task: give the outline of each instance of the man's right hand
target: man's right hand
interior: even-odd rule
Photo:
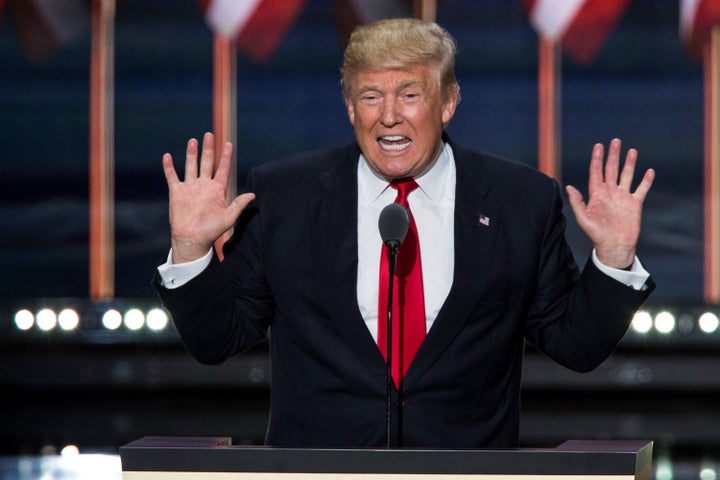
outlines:
[[[171,231],[172,263],[184,263],[198,259],[205,255],[221,235],[232,228],[245,207],[256,197],[253,193],[246,193],[238,196],[228,205],[227,200],[227,191],[233,146],[230,142],[224,144],[218,167],[214,174],[214,137],[212,133],[205,133],[203,140],[202,150],[198,168],[198,140],[190,139],[187,144],[184,182],[180,181],[173,164],[172,156],[168,153],[164,154],[162,161],[169,192],[169,215]]]

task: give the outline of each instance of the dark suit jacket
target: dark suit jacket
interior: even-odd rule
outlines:
[[[360,152],[355,142],[341,148],[324,150],[257,167],[249,176],[248,189],[258,196],[241,217],[222,263],[216,257],[200,276],[174,291],[155,285],[180,334],[187,351],[201,363],[217,364],[266,339],[269,328],[271,351],[271,412],[266,442],[271,445],[351,447],[384,445],[386,440],[386,365],[358,310],[356,295],[357,249],[357,163]],[[403,381],[403,445],[413,447],[512,447],[517,446],[522,355],[525,338],[558,363],[578,371],[590,371],[608,357],[628,328],[633,314],[653,288],[636,291],[605,276],[589,261],[581,275],[564,237],[565,223],[558,183],[527,166],[487,156],[452,145],[457,169],[454,282],[447,299]],[[480,216],[489,217],[489,226],[479,222]]]

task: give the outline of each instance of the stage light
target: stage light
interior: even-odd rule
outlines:
[[[23,309],[16,312],[14,318],[14,322],[17,328],[24,331],[28,330],[33,327],[35,320],[33,313],[26,309]]]
[[[144,315],[142,311],[136,308],[132,308],[127,311],[124,316],[124,323],[127,328],[131,330],[138,330],[142,328],[145,322]]]
[[[631,326],[635,332],[643,334],[649,332],[652,327],[653,323],[651,315],[645,311],[638,311],[634,316]]]
[[[694,316],[688,313],[683,313],[678,316],[677,321],[677,330],[684,334],[690,334],[694,330],[695,326]]]
[[[53,310],[48,308],[44,308],[37,313],[36,318],[37,327],[44,331],[49,331],[55,328],[57,324],[57,314]]]
[[[65,308],[67,309],[62,310],[58,316],[58,323],[61,329],[65,331],[68,331],[76,329],[79,326],[80,320],[78,313],[74,310],[69,308]]]
[[[703,468],[702,468],[699,475],[699,479],[702,480],[717,480],[717,473],[714,467],[705,467]]]
[[[664,311],[657,314],[654,321],[655,329],[659,332],[663,334],[669,334],[674,330],[675,326],[675,318],[670,312]]]
[[[114,309],[110,309],[104,313],[102,319],[102,323],[105,328],[109,330],[117,330],[121,326],[122,322],[122,316],[119,311]]]
[[[698,324],[701,330],[706,333],[714,333],[718,329],[719,323],[718,317],[714,314],[710,312],[706,312],[701,315],[698,320]]]
[[[60,455],[64,457],[71,457],[78,456],[80,453],[79,448],[75,445],[68,445],[64,447],[60,450]]]
[[[47,457],[57,455],[57,448],[53,445],[45,445],[41,447],[40,452],[41,456]]]
[[[656,464],[655,473],[655,480],[673,480],[674,476],[672,462],[667,458],[659,458]]]
[[[168,317],[166,313],[162,309],[156,308],[149,311],[147,315],[146,321],[148,328],[154,331],[158,331],[162,330],[167,327],[168,321]]]

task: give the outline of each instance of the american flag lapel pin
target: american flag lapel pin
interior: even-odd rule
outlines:
[[[478,217],[478,225],[483,225],[481,226],[489,227],[490,225],[490,217],[482,213],[480,213]]]

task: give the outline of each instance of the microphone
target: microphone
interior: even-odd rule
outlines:
[[[406,207],[398,203],[390,203],[381,211],[378,224],[381,237],[384,244],[388,246],[393,253],[404,240],[408,230],[410,222],[410,216]]]
[[[387,323],[386,367],[386,393],[387,399],[386,422],[387,448],[391,449],[392,413],[392,387],[393,383],[392,374],[392,330],[393,280],[397,253],[397,249],[404,240],[410,224],[410,214],[406,207],[398,203],[390,203],[381,211],[378,222],[379,230],[383,243],[388,247],[389,259]],[[398,438],[398,445],[402,440]]]

